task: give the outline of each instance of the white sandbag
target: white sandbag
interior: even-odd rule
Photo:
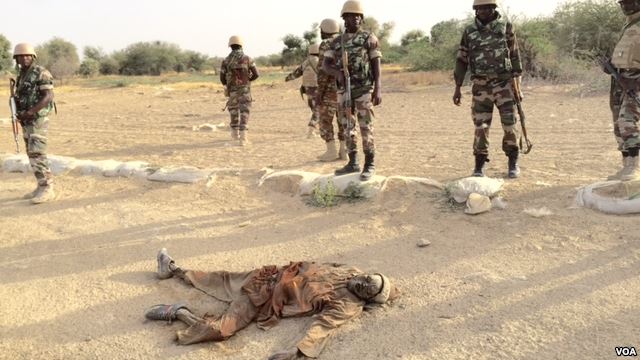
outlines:
[[[50,164],[50,169],[53,175],[57,175],[62,174],[66,172],[71,171],[76,167],[77,163],[77,159],[71,157],[51,155],[48,157]]]
[[[475,193],[471,193],[468,197],[466,203],[466,207],[464,211],[467,214],[471,215],[475,215],[483,213],[488,211],[492,209],[492,204],[491,199],[487,196]]]
[[[27,173],[32,172],[28,159],[28,157],[24,154],[18,154],[10,155],[8,154],[3,157],[2,162],[2,172],[16,172]]]
[[[147,176],[147,180],[153,181],[164,182],[195,183],[207,179],[207,180],[213,175],[211,170],[204,169],[188,166],[184,166],[180,167],[164,167],[159,169]]]
[[[360,181],[360,173],[354,173],[345,175],[337,176],[332,174],[328,175],[323,175],[315,174],[315,177],[307,176],[301,181],[299,195],[312,195],[313,189],[317,186],[321,189],[325,189],[330,180],[336,189],[336,194],[340,196],[364,198],[371,198],[376,196],[381,190],[386,180],[386,177],[375,175],[369,180],[365,182]]]
[[[149,169],[149,165],[147,162],[139,161],[132,161],[128,162],[120,163],[115,169],[103,172],[103,175],[109,177],[131,177],[146,178],[154,170]]]
[[[276,172],[267,170],[265,174],[261,178],[258,183],[259,188],[260,187],[264,186],[274,191],[285,193],[296,194],[300,192],[302,182],[308,183],[308,182],[312,181],[320,175],[320,174],[295,170],[281,171]]]
[[[624,187],[624,184],[619,181],[608,181],[604,182],[600,182],[585,186],[578,189],[575,201],[578,206],[585,207],[601,211],[605,213],[614,214],[629,214],[640,213],[640,197],[632,196],[628,196],[634,194],[621,194],[621,196],[607,196],[596,193],[596,191],[606,188],[615,188]]]
[[[218,127],[216,125],[205,123],[206,124],[197,125],[193,126],[192,129],[194,131],[209,132],[216,131]]]
[[[504,183],[504,179],[499,179],[487,177],[468,177],[448,183],[444,188],[452,199],[459,203],[465,203],[470,193],[475,193],[486,196],[490,198],[494,197],[501,189]]]

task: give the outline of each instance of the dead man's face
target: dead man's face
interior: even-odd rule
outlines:
[[[636,0],[621,0],[617,2],[620,6],[622,10],[625,15],[632,15],[640,10],[640,7]]]
[[[347,288],[353,293],[361,299],[367,301],[372,299],[382,291],[383,285],[383,280],[381,276],[377,274],[362,274],[364,275],[359,275],[352,278],[348,281]]]

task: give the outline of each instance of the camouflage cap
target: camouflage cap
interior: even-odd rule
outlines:
[[[13,57],[15,57],[19,55],[31,55],[35,58],[37,57],[36,53],[32,45],[31,45],[27,43],[20,43],[16,45],[13,53]]]

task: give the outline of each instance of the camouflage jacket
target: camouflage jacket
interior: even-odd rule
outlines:
[[[54,88],[52,76],[48,70],[41,66],[33,64],[25,73],[19,72],[16,83],[16,104],[18,112],[23,112],[28,110],[35,106],[40,99],[40,90],[51,90]],[[53,107],[53,103],[51,102],[37,113],[41,117],[47,116]]]
[[[471,78],[490,78],[507,79],[522,74],[522,68],[518,46],[512,24],[502,18],[498,13],[496,19],[484,25],[477,19],[464,30],[458,52],[454,77],[457,84],[461,85],[468,68],[470,68]]]
[[[322,66],[324,59],[324,53],[330,49],[330,43],[340,34],[335,34],[335,35],[322,41],[319,46],[319,53],[318,62],[319,66],[318,73],[318,91],[321,93],[336,93],[337,91],[336,78],[328,74],[323,70]]]
[[[294,71],[287,75],[286,79],[289,81],[300,77],[301,75],[303,78],[303,86],[308,87],[317,87],[318,83],[317,79],[319,62],[318,57],[313,55],[309,55],[303,62],[300,66],[297,67]]]
[[[627,17],[627,21],[622,30],[622,34],[613,51],[611,58],[611,63],[618,69],[623,77],[634,79],[640,79],[640,52],[637,50],[640,45],[640,12],[637,12]]]
[[[220,73],[225,78],[227,88],[232,89],[242,87],[250,87],[251,70],[255,65],[253,61],[249,56],[245,55],[241,49],[233,50],[222,62]]]
[[[338,69],[343,70],[343,65],[342,54],[344,50],[347,53],[348,67],[351,83],[351,91],[353,99],[372,91],[374,83],[374,79],[371,70],[370,61],[375,58],[381,56],[379,49],[379,43],[377,37],[373,34],[363,30],[358,30],[355,34],[347,33],[336,37],[331,43],[330,50],[325,52],[325,57],[334,58]]]

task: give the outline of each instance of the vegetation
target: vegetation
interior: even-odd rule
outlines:
[[[608,0],[570,0],[560,4],[551,16],[531,18],[510,18],[516,29],[525,75],[558,82],[576,82],[593,81],[594,56],[611,54],[625,20],[616,2]],[[135,43],[122,50],[107,54],[100,48],[86,47],[83,52],[83,62],[79,63],[76,46],[60,38],[53,39],[37,47],[39,62],[49,69],[56,78],[65,78],[76,74],[86,77],[101,75],[159,75],[165,73],[198,72],[217,71],[222,60],[193,51],[180,49],[177,45],[160,41]],[[384,63],[399,64],[412,70],[429,71],[450,71],[454,68],[456,54],[462,31],[473,19],[448,19],[435,24],[428,33],[420,29],[411,30],[402,36],[399,43],[393,45],[389,39],[395,27],[393,22],[380,24],[374,17],[365,17],[363,28],[376,34],[379,39]],[[255,58],[258,66],[282,67],[297,65],[307,56],[307,49],[310,44],[319,42],[319,24],[315,23],[301,35],[287,34],[282,39],[284,47],[280,53]],[[9,41],[0,34],[0,72],[13,69]]]

